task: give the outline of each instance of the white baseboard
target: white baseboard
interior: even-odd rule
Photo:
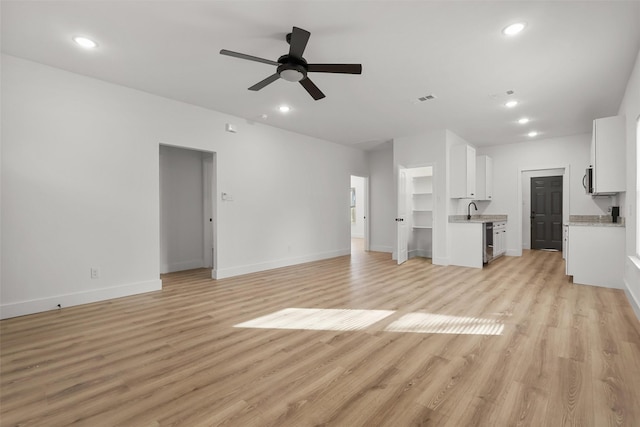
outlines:
[[[432,259],[432,264],[437,265],[447,266],[450,265],[450,260],[447,258],[439,257],[435,257],[433,258]]]
[[[0,319],[4,319],[58,309],[58,303],[63,308],[73,306],[117,298],[149,292],[158,291],[162,289],[162,283],[160,279],[87,291],[61,295],[39,299],[5,304],[0,305]]]
[[[370,247],[370,251],[379,252],[389,253],[393,253],[393,248],[392,246],[372,245]]]
[[[212,277],[215,279],[221,279],[231,277],[278,268],[310,262],[337,257],[346,255],[350,255],[351,251],[350,247],[345,249],[314,254],[293,258],[289,258],[278,260],[248,265],[212,270]]]
[[[640,289],[640,263],[637,257],[628,256],[626,260],[624,282],[624,290],[628,300],[636,316],[640,321],[640,293],[638,292]],[[635,289],[630,285],[635,283]]]
[[[431,251],[429,251],[421,249],[417,249],[409,251],[409,258],[418,257],[429,258],[433,257]]]
[[[625,282],[625,288],[624,290],[628,300],[635,314],[639,321],[640,321],[640,300],[639,302],[631,292],[630,292],[628,283]]]
[[[200,268],[204,267],[204,259],[194,259],[196,260],[191,260],[176,262],[168,263],[162,265],[160,273],[163,274],[167,273],[187,270]]]
[[[507,249],[506,253],[504,254],[507,256],[513,256],[518,257],[522,256],[523,252],[522,249]]]

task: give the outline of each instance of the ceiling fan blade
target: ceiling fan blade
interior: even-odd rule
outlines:
[[[290,40],[290,46],[289,55],[298,58],[302,58],[305,49],[310,36],[310,34],[308,31],[301,29],[297,27],[293,27]]]
[[[263,63],[278,66],[281,65],[277,62],[266,59],[253,56],[223,49],[220,52],[220,54],[234,57]]]
[[[277,73],[276,73],[272,75],[259,82],[252,86],[248,88],[248,90],[257,91],[272,83],[280,78],[279,74]]]
[[[349,74],[362,74],[362,64],[308,64],[308,72],[340,73]]]
[[[314,100],[318,100],[324,98],[325,96],[315,84],[308,78],[304,78],[299,82],[313,98]]]

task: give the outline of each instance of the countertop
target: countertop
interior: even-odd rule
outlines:
[[[470,220],[468,220],[466,215],[450,215],[448,223],[477,223],[500,222],[507,222],[507,215],[472,215]]]
[[[602,227],[625,227],[625,224],[620,222],[616,223],[608,222],[610,223],[598,222],[574,221],[569,221],[571,222],[565,224],[572,226],[581,226]]]
[[[625,227],[625,217],[618,217],[618,222],[614,223],[612,221],[612,217],[609,215],[570,215],[568,223],[564,225],[575,226],[598,227]]]

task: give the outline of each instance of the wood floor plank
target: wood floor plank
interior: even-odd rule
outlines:
[[[564,275],[564,262],[559,252],[525,251],[522,257],[502,257],[482,269],[436,266],[426,259],[415,258],[398,267],[388,254],[356,251],[352,255],[220,280],[210,280],[210,271],[202,269],[163,275],[161,291],[0,321],[0,425],[61,426],[71,425],[172,426],[404,426],[519,425],[640,426],[640,325],[621,290],[575,285]],[[285,315],[283,328],[236,326],[290,308],[319,310],[306,324],[319,327],[307,330]],[[334,318],[321,309],[388,310],[388,315],[371,323],[354,317],[352,324],[321,325]]]

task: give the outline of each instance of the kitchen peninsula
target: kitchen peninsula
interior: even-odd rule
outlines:
[[[505,254],[506,250],[506,231],[507,215],[473,215],[469,217],[465,215],[450,215],[449,222],[451,241],[451,265],[479,268]]]

